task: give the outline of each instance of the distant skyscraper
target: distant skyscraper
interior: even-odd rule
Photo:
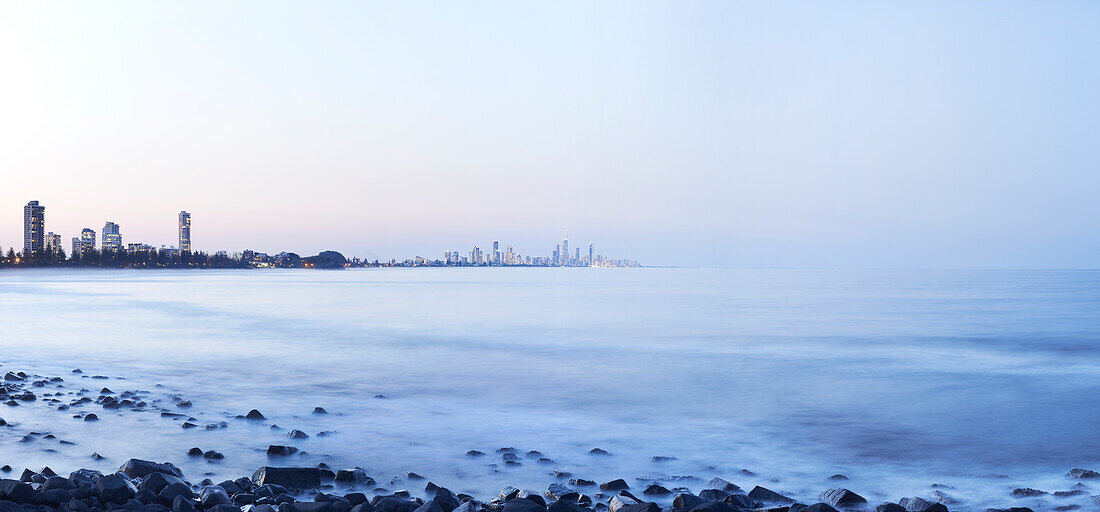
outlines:
[[[185,211],[181,211],[178,216],[179,248],[180,252],[192,252],[191,237],[191,214]]]
[[[104,253],[111,252],[118,252],[123,249],[122,236],[118,225],[112,222],[107,221],[102,231],[102,249]]]
[[[45,226],[44,211],[44,206],[39,205],[39,201],[30,201],[24,208],[24,247],[23,254],[24,258],[33,259],[41,256],[44,249],[44,230]]]
[[[590,242],[588,248],[588,258],[587,263],[590,267],[591,266],[593,262],[593,244],[594,243]]]
[[[73,237],[71,240],[72,247],[70,256],[73,258],[79,258],[83,256],[83,243],[79,237]]]
[[[84,228],[81,232],[81,237],[82,247],[81,254],[83,254],[96,248],[96,232],[89,228]]]
[[[563,242],[561,250],[560,255],[562,261],[561,264],[566,266],[569,256],[568,239],[566,235]]]
[[[501,254],[499,248],[499,242],[494,240],[493,245],[493,263],[499,265],[501,262]]]
[[[55,254],[59,253],[62,249],[61,240],[61,235],[49,232],[45,235],[44,244],[45,252]]]

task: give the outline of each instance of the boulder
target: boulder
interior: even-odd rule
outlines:
[[[122,475],[117,473],[103,476],[97,480],[94,487],[95,493],[103,502],[112,503],[123,504],[135,497],[137,490],[135,486]]]
[[[794,503],[794,500],[779,493],[760,486],[755,486],[747,495],[754,500],[766,503],[782,503],[786,504],[790,503]]]
[[[587,510],[570,500],[557,500],[549,505],[546,510],[546,512],[587,512]]]
[[[629,489],[629,486],[626,481],[620,478],[600,484],[600,489],[606,491],[617,491],[627,489]]]
[[[721,501],[743,509],[751,509],[755,508],[755,504],[751,498],[744,494],[729,494]]]
[[[46,478],[45,482],[39,488],[40,491],[56,490],[58,489],[63,490],[69,490],[76,489],[77,485],[67,478],[56,476],[51,476]]]
[[[507,501],[504,505],[503,512],[544,512],[547,508],[532,500],[518,497]]]
[[[34,502],[34,489],[30,484],[11,479],[0,479],[0,500],[5,500],[23,504],[30,504]]]
[[[207,509],[217,505],[225,505],[232,504],[228,494],[225,489],[220,486],[214,485],[203,486],[199,493],[199,498],[203,507]]]
[[[690,510],[706,502],[700,497],[690,493],[679,493],[673,498],[672,507],[675,510]]]
[[[245,416],[246,419],[251,420],[262,420],[266,419],[265,416],[256,409],[251,409]]]
[[[147,489],[155,494],[159,494],[162,489],[166,486],[175,483],[184,483],[182,479],[173,475],[157,472],[159,473],[152,473],[145,477],[139,486],[139,489]]]
[[[907,497],[899,500],[899,505],[904,508],[908,512],[948,512],[947,507],[942,504],[929,501],[919,497]]]
[[[643,494],[648,495],[666,495],[671,494],[670,490],[656,483],[652,483],[643,490]]]
[[[734,484],[721,478],[712,478],[707,484],[703,486],[703,489],[715,489],[723,491],[727,493],[735,493],[742,492],[741,488]]]
[[[253,474],[252,481],[257,485],[262,486],[266,484],[276,484],[287,488],[298,489],[314,489],[320,487],[320,472],[318,468],[279,468],[266,466],[260,468]]]
[[[118,472],[126,475],[132,478],[143,478],[152,473],[163,473],[183,478],[182,472],[170,463],[157,463],[150,461],[135,459],[130,459],[121,466]]]
[[[898,504],[889,502],[887,502],[877,506],[874,510],[874,512],[906,512],[905,508]]]
[[[461,505],[461,501],[449,490],[445,488],[441,488],[436,491],[435,495],[431,501],[435,502],[444,512],[452,512]]]
[[[833,488],[821,492],[819,498],[825,503],[837,508],[859,508],[867,505],[867,500],[863,497],[845,488]]]
[[[802,512],[838,512],[835,508],[830,505],[826,503],[816,503],[806,507]]]
[[[266,452],[268,456],[274,456],[283,457],[291,455],[298,452],[298,448],[290,446],[280,445],[269,445]]]
[[[1074,468],[1069,471],[1066,475],[1067,477],[1075,479],[1093,479],[1100,478],[1100,473],[1092,470],[1081,468]]]
[[[181,496],[185,499],[189,500],[194,497],[194,493],[190,486],[182,482],[175,482],[165,485],[157,494],[158,502],[168,505],[172,505],[177,497]]]

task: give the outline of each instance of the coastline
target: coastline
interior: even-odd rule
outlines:
[[[1100,501],[1086,482],[1100,482],[1100,473],[1076,467],[1065,474],[1065,489],[1043,490],[1027,487],[1017,488],[1003,498],[1001,507],[974,508],[965,499],[966,490],[933,483],[927,494],[892,499],[847,488],[848,477],[837,473],[827,478],[829,485],[814,493],[786,491],[784,486],[744,485],[745,480],[758,480],[758,475],[746,469],[707,481],[688,475],[654,479],[635,475],[598,482],[559,468],[539,451],[505,447],[465,452],[470,461],[498,460],[490,466],[544,465],[546,470],[545,487],[534,489],[519,486],[476,492],[450,492],[447,485],[460,484],[407,471],[397,475],[373,474],[359,467],[331,467],[323,461],[311,466],[301,464],[307,453],[293,442],[310,437],[305,431],[281,428],[256,409],[232,417],[236,422],[285,432],[286,443],[266,446],[267,462],[253,473],[215,483],[212,472],[185,475],[178,464],[129,458],[116,472],[74,467],[66,479],[50,467],[20,470],[18,460],[0,460],[0,512],[58,511],[71,512],[123,509],[133,512],[450,512],[818,512],[860,510],[880,512],[940,512],[976,510],[1022,512],[1037,510],[1071,511]],[[98,423],[109,414],[146,414],[157,416],[187,433],[235,428],[231,421],[204,424],[189,412],[195,406],[185,395],[125,389],[125,378],[116,377],[110,390],[111,377],[75,370],[68,376],[35,374],[4,367],[0,401],[9,408],[47,407],[86,425]],[[18,423],[0,419],[0,428],[8,431],[0,442],[75,444],[45,431],[27,431]],[[188,451],[187,458],[217,465],[225,456],[218,450],[195,447]],[[610,460],[615,456],[600,448],[592,448],[587,456]],[[310,414],[323,419],[330,412],[318,406]],[[653,456],[654,464],[677,458],[669,456]],[[105,460],[98,452],[91,453],[92,460]],[[66,385],[79,377],[80,388]],[[337,432],[323,431],[313,435],[324,437]],[[159,460],[174,458],[166,452]]]

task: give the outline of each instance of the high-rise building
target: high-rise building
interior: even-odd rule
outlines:
[[[590,242],[588,248],[588,256],[587,265],[591,266],[593,262],[593,244],[594,243]]]
[[[122,238],[119,226],[113,222],[107,221],[102,231],[102,251],[105,253],[111,252],[116,253],[123,249]]]
[[[24,241],[23,258],[30,259],[36,258],[42,255],[44,247],[44,232],[45,224],[44,213],[45,207],[40,205],[38,201],[30,201],[24,208]]]
[[[73,237],[71,240],[72,247],[70,256],[73,258],[81,258],[83,255],[83,243],[79,237]]]
[[[181,211],[178,216],[179,249],[182,252],[192,252],[191,237],[191,214],[185,211]]]
[[[567,261],[569,257],[568,238],[566,235],[563,242],[560,254],[561,262],[562,265],[567,265],[568,263]]]
[[[44,242],[44,249],[46,253],[58,254],[62,250],[61,239],[61,235],[49,232],[45,235]]]
[[[95,249],[96,245],[96,232],[89,228],[82,229],[80,238],[82,243],[81,255]]]
[[[499,265],[501,262],[501,254],[499,248],[499,242],[494,240],[493,245],[493,264]]]

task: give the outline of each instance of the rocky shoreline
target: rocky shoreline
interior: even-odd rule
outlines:
[[[934,499],[911,497],[875,505],[857,493],[839,486],[821,491],[818,502],[803,504],[781,493],[757,485],[746,493],[737,484],[715,477],[696,493],[686,488],[668,489],[652,483],[637,495],[622,478],[598,484],[580,479],[570,480],[571,486],[555,482],[542,491],[505,487],[496,496],[480,498],[451,491],[428,480],[421,491],[401,490],[391,491],[381,487],[360,468],[332,470],[322,463],[319,467],[261,467],[252,475],[215,483],[208,478],[192,484],[175,464],[130,459],[112,474],[81,468],[64,477],[47,467],[37,471],[24,469],[18,479],[0,479],[0,512],[92,512],[118,510],[132,512],[748,512],[824,512],[853,511],[894,512],[949,512],[947,505]],[[1100,476],[1091,470],[1073,469],[1067,477],[1096,478]],[[648,499],[651,495],[675,495],[666,507]],[[1032,512],[1032,508],[1017,506],[987,512]],[[424,480],[411,472],[403,478],[408,483]],[[1033,495],[1034,489],[1020,489],[1022,498]],[[1085,493],[1082,483],[1073,495]],[[6,464],[0,470],[11,473],[12,468]]]
[[[133,512],[752,512],[833,512],[859,510],[879,512],[956,512],[975,509],[951,495],[951,487],[934,483],[929,494],[884,501],[882,493],[866,493],[871,500],[844,486],[848,478],[840,473],[827,478],[829,485],[812,499],[804,499],[810,492],[788,493],[756,485],[747,490],[720,477],[703,484],[697,477],[636,478],[632,484],[622,477],[601,483],[576,476],[557,467],[554,461],[537,450],[521,451],[511,447],[498,448],[493,455],[472,448],[464,453],[469,460],[497,459],[486,464],[494,472],[528,462],[547,466],[549,483],[542,491],[508,486],[493,496],[476,496],[452,491],[411,471],[395,477],[373,476],[360,467],[333,469],[323,461],[313,466],[303,465],[305,453],[292,443],[312,436],[301,430],[279,428],[257,409],[222,417],[230,421],[200,420],[190,413],[193,401],[177,393],[103,387],[98,392],[85,387],[66,387],[66,378],[8,370],[0,383],[0,402],[10,407],[45,406],[81,422],[100,422],[100,416],[85,409],[98,406],[100,415],[153,413],[185,430],[223,430],[235,420],[284,435],[286,443],[266,446],[267,463],[250,475],[215,483],[207,471],[196,481],[187,479],[177,465],[131,458],[112,474],[93,469],[78,469],[64,478],[48,467],[22,470],[18,475],[9,462],[0,459],[0,512],[84,512],[118,510]],[[1100,480],[1100,472],[1075,467],[1066,474],[1068,489],[1052,492],[1025,487],[1015,488],[1005,498],[1005,508],[977,508],[990,512],[1070,511],[1100,503],[1100,498],[1083,482]],[[74,444],[45,431],[23,432],[0,417],[0,426],[14,430],[21,443],[53,442],[59,445]],[[217,450],[194,447],[187,452],[188,459],[218,464],[226,457]],[[111,378],[74,369],[70,375],[86,383],[107,381]],[[608,451],[593,447],[587,456],[614,461]],[[308,415],[323,419],[330,413],[318,405]],[[737,478],[758,480],[757,475],[743,468]],[[667,456],[653,456],[653,464],[677,460]],[[90,457],[98,463],[106,459],[96,451]],[[319,431],[313,437],[326,437],[337,432]]]

